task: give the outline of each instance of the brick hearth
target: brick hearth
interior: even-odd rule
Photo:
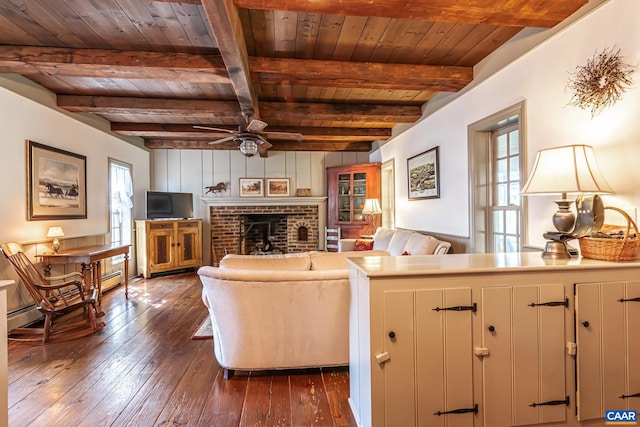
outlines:
[[[245,223],[247,216],[262,215],[272,218],[280,215],[286,223],[285,231],[272,230],[275,234],[276,239],[274,243],[278,250],[285,253],[315,250],[319,249],[319,214],[317,205],[257,205],[229,206],[210,206],[210,226],[212,243],[215,247],[215,252],[220,256],[229,253],[237,254],[250,253],[255,250],[254,245],[254,240],[248,240],[249,244],[243,239],[239,239],[244,233]],[[300,231],[301,227],[306,228]],[[306,236],[307,240],[303,240]]]

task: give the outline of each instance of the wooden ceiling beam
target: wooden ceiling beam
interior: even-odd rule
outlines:
[[[119,135],[128,136],[136,136],[144,138],[164,138],[212,140],[230,135],[228,133],[208,130],[196,129],[190,124],[135,123],[125,122],[111,123],[111,130]],[[266,132],[298,132],[303,134],[303,141],[360,141],[383,140],[390,138],[392,133],[390,128],[349,128],[341,127],[337,128],[303,127],[284,127],[270,126],[265,129]],[[232,126],[221,126],[215,125],[214,127],[231,131],[238,129]],[[277,137],[269,137],[269,142],[278,141]]]
[[[23,74],[35,74],[39,73],[56,76],[158,80],[221,84],[231,83],[226,67],[220,55],[197,55],[193,54],[138,51],[127,51],[92,49],[78,49],[51,47],[18,46],[0,45],[0,72],[19,72]]]
[[[358,141],[333,142],[319,141],[298,142],[290,141],[274,141],[269,151],[325,151],[329,152],[338,151],[361,152],[370,152],[372,147],[372,142]],[[146,139],[144,143],[145,147],[151,149],[184,149],[207,150],[238,150],[238,144],[233,142],[229,142],[218,144],[209,144],[210,141],[196,140],[164,139]]]
[[[133,114],[154,116],[165,115],[193,118],[211,119],[213,117],[220,118],[235,119],[240,123],[244,122],[236,101],[219,101],[171,99],[125,97],[57,95],[57,107],[73,112],[78,112],[102,114]]]
[[[237,9],[232,0],[202,0],[202,6],[209,23],[225,65],[241,110],[245,117],[251,117],[260,118],[258,100],[253,87],[250,75],[247,50],[241,21]]]
[[[74,49],[51,47],[14,46],[0,46],[0,72],[27,74],[43,74],[54,76],[137,79],[196,82],[200,83],[227,84],[232,83],[221,55],[205,55],[168,52],[126,51],[91,49]],[[457,91],[466,86],[473,78],[473,67],[440,66],[352,62],[282,58],[248,57],[249,65],[253,81],[259,84],[273,84],[302,85],[322,87],[410,90]]]
[[[467,67],[417,65],[338,61],[282,58],[249,57],[250,65],[254,82],[262,84],[283,84],[343,88],[341,87],[408,90],[459,91],[473,80],[473,67]]]
[[[306,0],[235,0],[235,5],[240,8],[340,15],[405,19],[418,19],[430,21],[470,24],[486,24],[502,26],[551,28],[589,2],[587,0],[515,0],[502,2],[470,0],[441,0],[435,1],[413,0],[386,0],[382,1],[360,0],[330,1]]]
[[[209,119],[216,118],[240,118],[240,112],[236,103],[232,101],[220,101],[119,97],[62,95],[57,95],[57,105],[67,111],[104,114],[172,115],[182,117]],[[413,123],[421,117],[421,106],[392,105],[305,103],[281,102],[265,102],[259,104],[267,123],[270,117],[279,120],[297,121],[306,120],[342,122],[386,122],[392,125],[399,123]]]
[[[260,102],[264,117],[274,120],[301,121],[309,120],[320,121],[356,122],[386,122],[394,125],[398,123],[413,123],[421,117],[422,111],[421,106],[407,105],[384,105],[362,104],[338,104],[316,103],[286,102]]]

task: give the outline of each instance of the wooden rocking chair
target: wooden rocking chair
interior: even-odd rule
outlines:
[[[105,322],[98,322],[97,318],[105,314],[96,309],[97,289],[91,289],[86,286],[81,273],[76,272],[54,277],[45,277],[28,258],[24,253],[21,245],[17,243],[2,243],[0,247],[5,256],[13,266],[33,300],[37,308],[44,316],[44,325],[40,328],[17,328],[9,331],[9,339],[25,341],[42,341],[43,343],[69,340],[88,335],[104,327]],[[53,324],[57,318],[70,312],[67,318]],[[81,317],[80,321],[75,319],[76,315]]]

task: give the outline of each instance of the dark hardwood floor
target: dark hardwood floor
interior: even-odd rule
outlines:
[[[125,300],[123,288],[118,287],[104,294],[102,305],[106,327],[93,335],[71,341],[44,345],[9,342],[9,426],[26,426],[246,426],[354,426],[355,422],[348,406],[349,382],[347,368],[259,373],[238,373],[230,380],[223,380],[222,371],[214,357],[212,339],[192,340],[191,335],[206,315],[206,310],[201,301],[201,283],[194,272],[131,282],[130,287],[130,300]]]

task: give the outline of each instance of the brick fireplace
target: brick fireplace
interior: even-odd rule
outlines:
[[[239,199],[221,198],[201,199],[208,205],[212,254],[215,253],[218,260],[227,253],[240,254],[248,254],[263,253],[266,243],[265,239],[268,235],[275,253],[289,253],[323,249],[324,241],[319,238],[323,235],[326,215],[326,197],[290,197],[288,198],[243,198]]]

